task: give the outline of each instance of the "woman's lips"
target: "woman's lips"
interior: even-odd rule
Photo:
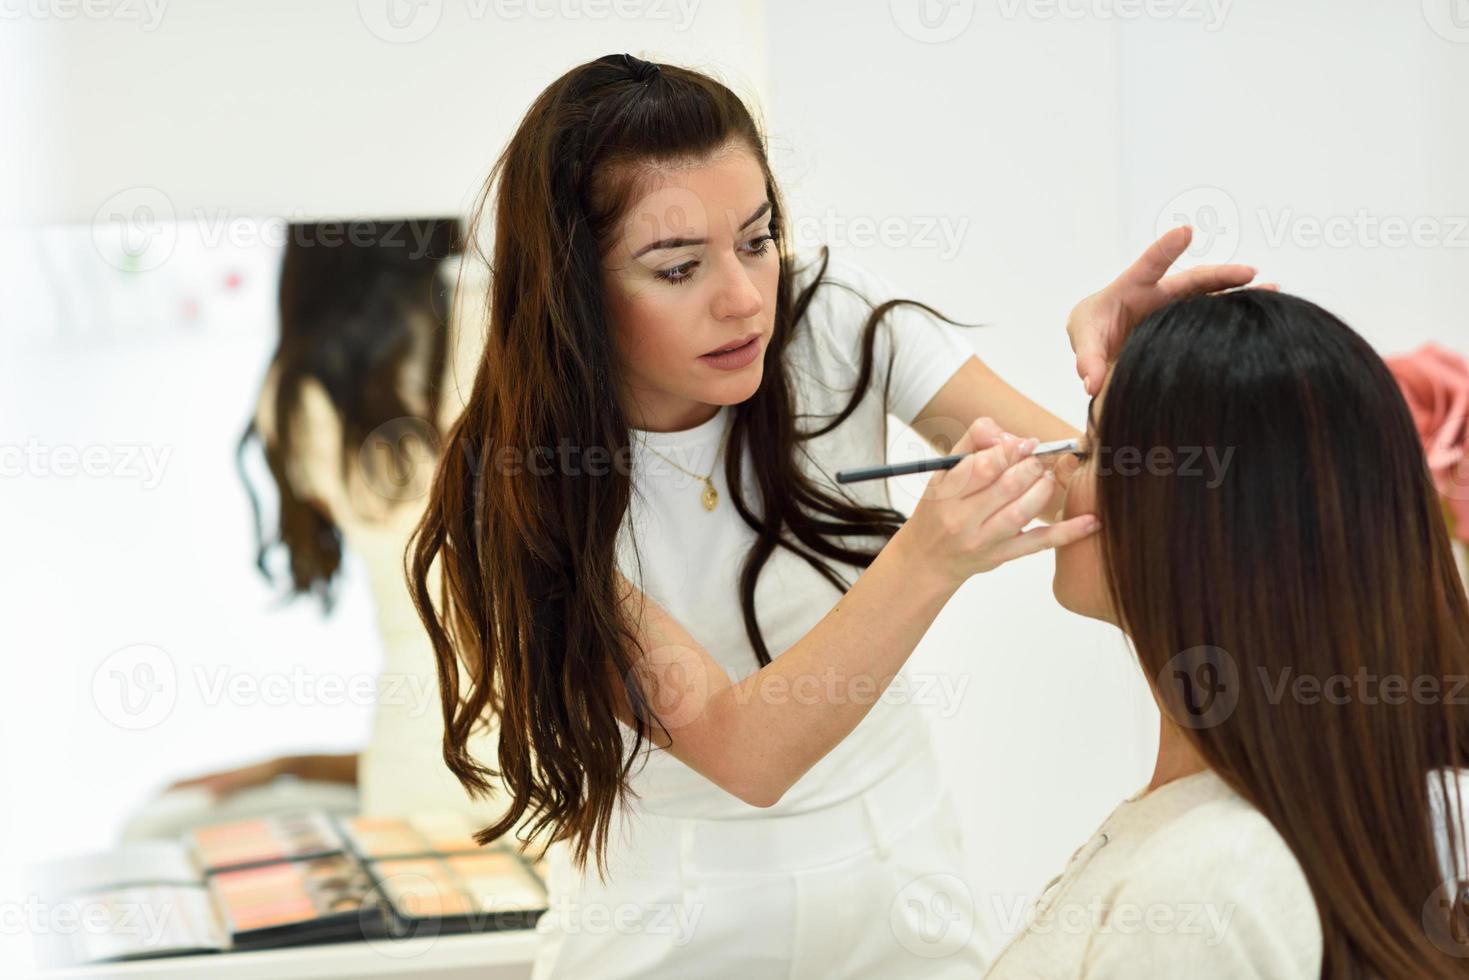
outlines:
[[[713,367],[724,370],[733,370],[744,367],[753,362],[760,353],[760,334],[756,336],[741,346],[727,352],[706,354],[699,356],[701,360]]]
[[[709,355],[727,353],[738,348],[743,346],[750,341],[758,338],[759,333],[745,336],[742,340],[725,345],[718,349],[705,353]]]

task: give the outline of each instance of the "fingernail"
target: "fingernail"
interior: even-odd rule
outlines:
[[[1085,523],[1085,530],[1088,532],[1093,532],[1098,530],[1101,525],[1099,519],[1093,518]]]

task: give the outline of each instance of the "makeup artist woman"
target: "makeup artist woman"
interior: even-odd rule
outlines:
[[[783,248],[783,209],[752,114],[724,85],[698,72],[612,54],[569,71],[537,97],[489,178],[479,218],[495,226],[487,345],[467,407],[449,437],[412,551],[410,572],[450,699],[445,760],[467,786],[503,784],[512,804],[483,840],[523,823],[560,838],[550,851],[551,911],[542,918],[535,978],[979,976],[986,954],[971,944],[939,960],[914,955],[887,922],[900,890],[905,910],[929,907],[923,876],[961,868],[959,831],[917,706],[877,701],[946,602],[969,576],[1092,532],[1090,514],[1024,531],[1031,519],[1055,517],[1062,486],[1011,432],[1047,440],[1079,434],[994,376],[951,329],[859,267]],[[1254,272],[1238,265],[1161,278],[1189,238],[1179,230],[1076,312],[1074,342],[1098,383],[1111,337],[1174,294],[1243,284]],[[882,480],[838,486],[834,472],[883,461],[887,412],[936,437],[936,451],[975,454],[934,477],[910,519],[891,509]],[[465,744],[484,717],[500,718],[497,758],[475,758]]]

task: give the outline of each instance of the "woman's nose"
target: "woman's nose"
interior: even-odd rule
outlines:
[[[763,297],[737,258],[731,258],[732,265],[723,271],[721,285],[714,302],[714,313],[718,319],[749,319],[760,313],[763,308]]]

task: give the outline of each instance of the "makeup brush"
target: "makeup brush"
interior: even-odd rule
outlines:
[[[838,471],[836,475],[837,483],[849,483],[952,468],[969,454],[958,454],[918,461],[874,467]],[[1065,453],[1079,454],[1079,440],[1072,438],[1038,444],[1031,455],[1038,456]]]

